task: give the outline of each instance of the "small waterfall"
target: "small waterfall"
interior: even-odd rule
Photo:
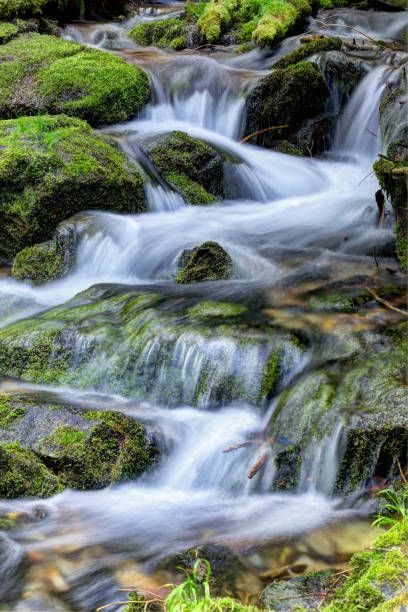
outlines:
[[[370,161],[374,160],[380,148],[378,128],[379,106],[380,100],[385,87],[387,74],[390,70],[386,67],[382,66],[372,70],[363,80],[352,95],[350,102],[344,111],[337,124],[335,140],[334,151],[347,156],[353,156],[358,155]]]

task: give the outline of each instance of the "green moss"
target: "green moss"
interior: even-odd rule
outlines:
[[[79,211],[104,207],[108,210],[134,212],[144,208],[143,180],[138,170],[105,136],[96,133],[83,121],[62,116],[49,116],[27,117],[0,122],[0,260],[6,261],[25,246],[50,238],[59,223]],[[13,271],[20,277],[25,274],[34,279],[40,274],[42,280],[55,277],[61,262],[57,247],[41,245],[31,251],[20,254]],[[42,274],[38,268],[45,264]],[[37,261],[28,261],[32,256]]]
[[[280,153],[297,156],[302,156],[302,152],[297,147],[286,140],[277,140],[272,143],[270,148],[275,151]]]
[[[407,186],[408,180],[408,165],[407,161],[399,161],[394,152],[395,147],[390,146],[387,153],[391,159],[382,158],[375,162],[373,167],[378,180],[382,188],[389,198],[393,207],[395,219],[395,227],[397,256],[401,267],[404,271],[408,271],[408,208],[407,210],[408,194]]]
[[[32,17],[41,15],[49,0],[0,0],[0,19],[12,19],[16,17]]]
[[[24,249],[17,254],[13,262],[12,271],[12,276],[19,280],[30,280],[36,283],[41,283],[56,279],[62,274],[64,260],[63,254],[54,241],[42,243]]]
[[[11,23],[4,22],[0,22],[0,44],[2,44],[6,43],[16,36],[19,32],[18,27],[15,25]]]
[[[295,64],[317,53],[332,50],[340,50],[343,42],[337,38],[323,38],[303,44],[301,46],[282,58],[270,68],[286,68],[291,65]]]
[[[23,35],[0,47],[0,115],[5,118],[42,112],[63,113],[85,119],[94,125],[99,125],[126,120],[136,113],[147,101],[149,96],[148,77],[143,71],[128,64],[117,56],[92,49],[86,49],[82,45],[49,36],[32,33]]]
[[[247,101],[247,124],[245,130],[247,134],[274,126],[285,125],[289,126],[282,130],[260,134],[255,138],[256,144],[273,147],[274,141],[286,138],[297,131],[302,123],[306,120],[319,115],[324,109],[325,103],[329,95],[329,90],[322,74],[318,67],[309,62],[300,62],[283,69],[273,70],[269,75],[261,79],[257,85],[252,91]]]
[[[261,385],[260,398],[271,398],[273,395],[280,378],[281,372],[282,350],[274,348],[271,353],[266,364]]]
[[[381,611],[398,609],[394,605],[404,593],[403,585],[407,583],[408,575],[408,550],[407,546],[408,526],[405,521],[403,521],[378,538],[372,549],[363,552],[353,556],[351,560],[353,571],[342,587],[336,591],[332,600],[329,605],[321,609],[326,612],[339,612],[344,610]]]
[[[179,17],[162,20],[141,23],[137,25],[129,31],[128,36],[135,42],[140,45],[146,46],[151,45],[162,48],[169,47],[176,50],[187,48],[187,29],[185,20]]]
[[[182,261],[182,266],[175,279],[176,283],[185,284],[195,282],[200,282],[210,280],[216,280],[227,279],[231,277],[233,264],[231,259],[227,252],[219,245],[214,242],[208,241],[195,249],[191,252],[187,252],[185,261]]]
[[[8,400],[8,397],[4,395],[0,395],[0,427],[6,429],[16,420],[22,417],[26,414],[26,409],[23,407],[15,407],[11,406]]]
[[[64,21],[76,19],[83,17],[90,19],[97,17],[111,18],[111,17],[123,15],[126,10],[126,4],[125,0],[0,0],[0,19],[12,19],[18,17],[28,18],[35,17],[48,16],[57,17]]]
[[[218,317],[227,318],[240,316],[248,310],[246,306],[239,304],[227,302],[223,302],[205,301],[206,302],[201,302],[190,308],[186,312],[189,319],[196,320]]]
[[[217,198],[223,196],[223,163],[220,154],[208,144],[204,142],[177,131],[164,136],[154,142],[148,152],[158,171],[172,186],[176,190],[192,204],[197,205],[204,205],[213,203]]]
[[[0,497],[11,498],[33,496],[46,497],[60,492],[62,488],[58,478],[49,470],[44,465],[32,451],[25,450],[20,444],[16,443],[0,443],[0,472],[2,476],[0,480]]]

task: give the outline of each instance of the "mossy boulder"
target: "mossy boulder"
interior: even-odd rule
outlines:
[[[184,284],[214,280],[221,280],[231,278],[233,271],[233,263],[231,258],[227,252],[216,242],[208,241],[191,251],[185,251],[180,258],[180,269],[175,279],[177,283]]]
[[[0,47],[0,117],[11,118],[23,115],[34,115],[48,112],[54,114],[63,113],[85,119],[95,126],[122,121],[136,114],[149,98],[150,89],[147,75],[144,71],[128,64],[119,57],[51,36],[31,33],[21,35]]]
[[[162,177],[191,204],[198,205],[210,204],[224,196],[224,180],[223,159],[220,153],[210,145],[198,139],[193,138],[182,132],[176,131],[156,137],[144,142],[143,148]]]
[[[322,38],[301,44],[301,46],[279,60],[270,67],[282,69],[289,67],[288,66],[296,64],[318,53],[333,50],[340,50],[342,46],[342,41],[338,38],[328,37],[330,38]]]
[[[180,50],[186,48],[189,43],[189,33],[187,23],[183,17],[176,17],[162,20],[140,23],[130,30],[128,34],[131,39],[139,45],[146,46],[153,46],[161,48],[169,48],[175,50]]]
[[[83,121],[62,115],[30,117],[0,121],[0,261],[8,261],[22,248],[49,239],[60,222],[77,212],[90,209],[103,209],[120,212],[136,212],[144,209],[145,200],[142,175],[111,142],[108,138],[95,132]],[[46,276],[54,275],[58,268],[56,248],[43,246],[31,253],[44,261],[47,248],[54,249],[53,261],[50,270],[44,272]],[[28,272],[31,277],[33,272],[26,268],[30,254],[26,252],[17,261],[15,272],[20,276]]]
[[[408,460],[408,421],[406,413],[406,390],[404,385],[408,336],[405,329],[398,326],[384,333],[378,333],[369,339],[361,337],[362,346],[346,359],[333,359],[331,363],[308,373],[281,395],[270,426],[269,436],[285,436],[290,444],[277,455],[275,485],[283,489],[293,489],[298,485],[301,465],[306,465],[311,461],[316,448],[333,435],[340,422],[344,424],[337,440],[338,466],[330,493],[349,495],[370,485],[373,477],[388,480],[399,475],[398,461],[404,470]]]
[[[30,398],[2,395],[1,399],[0,432],[0,462],[2,466],[0,497],[49,496],[67,487],[79,489],[101,488],[119,481],[137,477],[154,464],[156,450],[152,440],[148,437],[143,426],[119,412],[83,410],[72,406],[54,404]]]
[[[306,120],[316,117],[323,112],[325,105],[330,93],[323,75],[317,66],[309,62],[301,62],[283,69],[275,69],[267,76],[262,78],[248,96],[246,107],[246,121],[245,134],[249,135],[255,132],[278,126],[287,126],[286,128],[260,133],[252,139],[256,144],[272,148],[275,140],[287,139],[290,141]]]
[[[17,254],[13,262],[12,271],[12,276],[18,280],[27,280],[32,281],[37,284],[53,280],[62,275],[63,269],[63,254],[58,248],[55,242],[51,241],[47,241],[24,249]]]

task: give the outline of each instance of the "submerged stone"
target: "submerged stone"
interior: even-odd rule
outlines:
[[[332,578],[330,570],[323,570],[306,574],[302,576],[286,580],[277,580],[265,588],[260,597],[258,604],[262,609],[269,610],[275,610],[281,612],[290,612],[295,609],[308,610],[315,610],[319,609],[325,591],[330,592],[330,588],[336,579]]]
[[[148,100],[150,92],[148,77],[144,71],[128,64],[117,56],[52,36],[31,33],[21,35],[0,47],[0,117],[10,118],[26,115],[36,115],[40,113],[65,114],[82,118],[97,126],[126,120],[137,113]]]
[[[137,477],[153,465],[155,458],[155,448],[144,427],[129,417],[117,412],[84,410],[67,405],[56,405],[29,398],[2,395],[2,417],[0,421],[0,462],[2,466],[2,478],[0,484],[0,496],[7,498],[29,496],[45,497],[56,493],[67,487],[81,489],[100,488],[119,481]]]
[[[184,251],[180,259],[180,269],[175,279],[177,283],[184,284],[214,280],[222,280],[231,278],[233,271],[233,263],[231,258],[227,252],[216,242],[208,241],[191,251]]]
[[[177,130],[168,134],[157,136],[144,142],[142,147],[154,164],[156,168],[163,178],[190,203],[196,205],[203,205],[210,204],[224,196],[224,180],[223,159],[220,153],[210,145]]]
[[[134,212],[143,210],[145,202],[142,177],[139,171],[104,135],[95,133],[84,121],[62,115],[19,118],[0,122],[0,262],[7,262],[22,248],[50,239],[59,223],[79,211],[104,208],[116,212]],[[59,269],[60,257],[58,245],[46,244],[20,255],[14,269],[18,278],[35,278],[40,274],[39,280],[45,280],[55,276]],[[49,254],[52,259],[41,272],[35,269],[38,264],[43,265]]]
[[[330,93],[325,80],[319,68],[310,62],[301,62],[283,69],[275,69],[267,76],[262,78],[248,96],[246,107],[247,117],[246,121],[245,134],[249,135],[272,127],[285,126],[281,128],[256,134],[253,139],[256,144],[273,148],[274,141],[284,138],[290,140],[297,132],[306,120],[316,117],[323,112],[325,105]]]

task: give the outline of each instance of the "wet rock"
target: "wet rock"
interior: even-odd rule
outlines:
[[[326,102],[330,93],[320,69],[310,62],[301,62],[283,69],[275,69],[267,76],[262,78],[248,96],[246,107],[247,116],[245,131],[247,135],[276,126],[288,126],[285,128],[259,133],[252,139],[256,144],[270,148],[274,146],[274,141],[284,139],[291,141],[306,120],[319,116],[324,111]]]
[[[311,56],[324,51],[336,50],[340,50],[342,46],[342,41],[337,38],[330,38],[320,37],[316,39],[309,40],[287,55],[278,60],[271,68],[278,68],[282,69],[311,57]]]
[[[282,580],[276,581],[264,589],[259,600],[258,605],[263,609],[289,612],[295,609],[310,610],[318,610],[325,592],[329,592],[329,589],[333,582],[330,571],[317,571],[284,581]]]
[[[105,136],[96,133],[83,121],[61,115],[34,117],[0,122],[0,261],[6,262],[21,249],[50,238],[61,221],[82,210],[105,208],[112,211],[135,212],[143,209],[145,200],[142,177],[136,167],[130,164],[125,156],[117,150]],[[40,274],[42,280],[53,277],[59,272],[61,262],[65,265],[65,254],[62,261],[61,245],[66,241],[63,230],[59,230],[53,243],[44,244],[20,255],[13,270],[19,278],[35,278]],[[43,271],[36,270],[36,260],[42,266],[49,256],[52,260]]]
[[[58,227],[54,235],[52,240],[27,247],[18,253],[14,259],[11,272],[12,276],[18,280],[30,281],[34,284],[39,284],[55,280],[64,276],[72,269],[75,264],[76,258],[76,250],[78,238],[78,227],[80,224],[79,215],[74,220],[61,223]]]
[[[131,418],[117,412],[84,410],[68,405],[54,405],[44,401],[3,395],[1,399],[0,426],[0,462],[3,474],[0,485],[0,496],[8,498],[30,496],[46,497],[61,491],[66,487],[81,489],[100,488],[119,481],[133,478],[141,474],[154,463],[155,453],[154,445],[142,426]]]
[[[30,33],[21,35],[0,47],[0,117],[7,118],[44,113],[58,114],[63,113],[87,120],[94,126],[123,121],[133,116],[147,102],[150,92],[148,77],[144,71],[128,64],[118,56],[93,49],[88,49],[79,44],[50,36]]]
[[[398,461],[404,470],[408,463],[408,420],[406,412],[406,390],[404,386],[405,375],[406,331],[397,326],[393,331],[378,335],[366,345],[364,354],[358,350],[346,359],[334,360],[323,369],[318,369],[299,380],[280,400],[276,409],[277,416],[270,428],[269,436],[284,435],[292,444],[278,454],[275,461],[276,470],[274,484],[281,489],[293,489],[298,487],[302,464],[302,473],[312,473],[312,477],[329,491],[345,496],[368,487],[377,479],[386,482],[399,475]],[[335,457],[330,456],[333,463],[332,481],[320,481],[323,464],[316,464],[316,448],[320,448],[322,462],[331,447]],[[339,433],[337,428],[340,423],[345,423]]]
[[[382,98],[380,106],[380,123],[383,141],[387,147],[386,156],[382,156],[373,165],[374,170],[381,187],[391,202],[394,213],[397,256],[402,269],[408,272],[408,192],[407,188],[408,178],[408,125],[406,120],[405,75],[404,69],[399,72],[399,79],[387,88]]]
[[[231,278],[233,271],[233,263],[231,258],[225,250],[216,242],[207,241],[200,246],[190,251],[184,251],[180,259],[180,268],[175,280],[177,283],[184,284],[214,280],[221,280]]]
[[[224,181],[223,158],[217,150],[203,141],[193,138],[182,132],[176,131],[168,134],[155,137],[143,143],[143,149],[150,158],[163,178],[190,203],[196,205],[203,205],[212,203],[224,196]]]

